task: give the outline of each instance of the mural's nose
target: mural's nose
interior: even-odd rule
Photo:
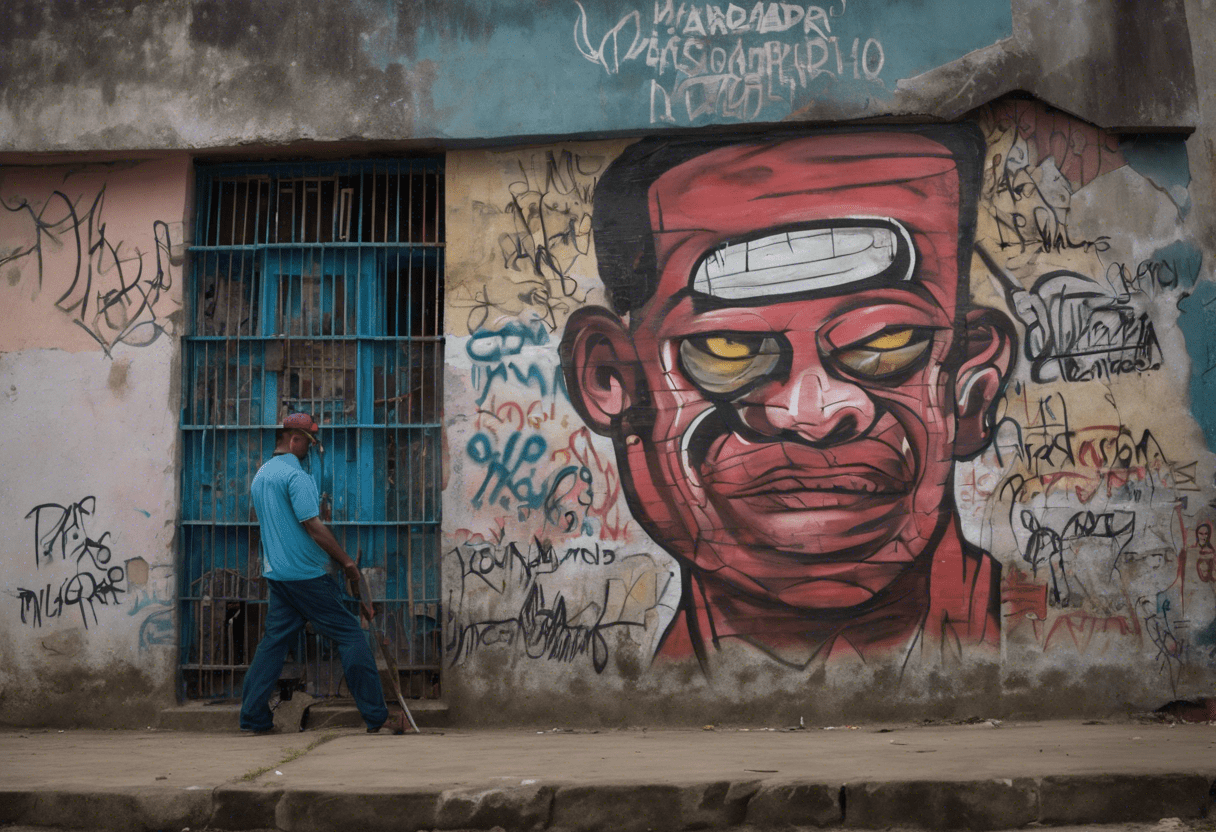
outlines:
[[[865,434],[875,419],[875,406],[868,394],[860,386],[832,378],[826,371],[819,356],[811,349],[808,356],[795,353],[794,366],[787,380],[764,385],[745,398],[740,408],[741,417],[745,424],[762,435],[775,438],[784,435],[790,435],[815,445],[833,445],[849,441]]]

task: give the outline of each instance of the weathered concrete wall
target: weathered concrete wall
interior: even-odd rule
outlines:
[[[1212,538],[1216,398],[1204,380],[1212,366],[1211,253],[1197,228],[1186,142],[1168,137],[1117,137],[1032,101],[1008,99],[972,114],[978,157],[968,162],[966,135],[851,129],[843,140],[806,131],[707,148],[676,140],[585,143],[449,154],[446,427],[448,472],[444,495],[445,690],[460,720],[605,723],[877,719],[928,716],[1098,714],[1209,692],[1216,677],[1216,553]],[[895,254],[868,267],[792,240],[769,248],[774,269],[802,260],[777,283],[743,269],[740,244],[792,231],[820,233],[831,222],[844,228],[839,245],[882,224]]]
[[[0,465],[6,473],[0,480],[0,558],[4,563],[0,611],[0,723],[144,727],[152,722],[159,707],[172,703],[176,661],[174,535],[177,512],[176,417],[179,395],[176,337],[181,306],[182,222],[187,206],[189,159],[175,158],[52,166],[13,166],[0,169],[0,429]]]
[[[938,398],[917,392],[922,426],[949,412],[970,431],[933,431],[940,495],[911,505],[908,515],[946,519],[959,529],[947,560],[942,527],[931,523],[871,562],[888,564],[865,577],[845,562],[844,580],[766,574],[753,563],[710,592],[726,545],[825,559],[800,533],[779,546],[756,525],[704,520],[733,508],[670,483],[685,447],[650,450],[707,405],[729,415],[737,396],[682,378],[687,358],[673,353],[665,374],[629,326],[616,329],[601,277],[592,225],[600,179],[631,138],[448,155],[448,369],[445,516],[445,689],[459,719],[605,722],[1089,712],[1211,691],[1216,620],[1211,540],[1216,398],[1213,260],[1216,91],[1194,84],[1215,71],[1213,0],[972,3],[931,2],[914,18],[861,2],[812,5],[699,4],[700,18],[678,4],[563,3],[258,4],[204,1],[90,3],[82,10],[30,1],[16,4],[0,36],[0,151],[89,151],[107,148],[244,148],[259,157],[290,141],[370,149],[521,136],[624,133],[719,124],[743,127],[893,116],[925,121],[957,118],[1013,89],[1029,91],[1079,118],[1017,100],[976,113],[987,152],[972,208],[979,244],[962,310],[996,309],[969,342],[994,348],[968,377],[953,364]],[[0,721],[141,725],[173,696],[177,335],[189,158],[30,166],[8,152],[0,179],[0,413],[5,594],[0,609]],[[891,590],[935,560],[965,576],[967,591],[941,592],[941,575],[930,570],[885,631],[877,623]],[[886,352],[919,344],[920,325],[869,332]],[[755,349],[790,374],[801,347],[785,336]],[[1196,132],[1187,139],[1117,137],[1079,121],[1127,130]],[[761,595],[767,618],[751,632],[739,632],[740,610]],[[927,459],[901,421],[911,458]],[[794,517],[803,498],[778,497]],[[937,623],[907,628],[924,611]],[[745,232],[774,225],[761,214]]]
[[[897,115],[949,119],[1019,88],[1096,124],[1114,128],[1188,130],[1196,124],[1196,98],[1183,0],[1089,0],[1063,4],[1049,0],[940,0],[914,4],[860,0],[794,4],[609,0],[505,0],[492,4],[427,0],[340,3],[231,0],[108,0],[73,5],[21,0],[9,4],[0,38],[0,151],[203,148],[313,141],[421,141],[571,134],[778,121],[791,116],[833,120]]]

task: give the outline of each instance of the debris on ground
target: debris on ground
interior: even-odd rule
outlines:
[[[1163,721],[1187,722],[1191,723],[1216,722],[1216,698],[1206,697],[1191,700],[1172,700],[1154,711]]]

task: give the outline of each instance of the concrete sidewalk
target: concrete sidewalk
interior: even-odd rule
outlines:
[[[1056,825],[1213,816],[1213,782],[1216,778],[1216,726],[1210,725],[1056,722],[786,730],[449,730],[402,736],[338,729],[254,737],[230,733],[22,730],[0,732],[0,823],[109,829],[152,829],[413,830],[450,829],[671,831],[702,828],[813,826],[1008,829],[1032,824]]]

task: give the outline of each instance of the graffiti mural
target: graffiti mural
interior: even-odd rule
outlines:
[[[641,668],[696,667],[711,682],[750,664],[803,680],[831,667],[892,667],[901,679],[921,679],[941,665],[997,668],[1001,677],[1031,677],[1067,661],[1079,669],[1112,665],[1174,697],[1216,673],[1216,557],[1211,540],[1213,463],[1185,389],[1191,342],[1177,321],[1207,283],[1179,224],[1183,201],[1136,168],[1120,139],[1034,102],[1011,100],[988,106],[960,125],[786,131],[759,136],[672,138],[484,154],[482,190],[467,197],[475,243],[454,253],[448,304],[466,311],[461,356],[449,364],[447,430],[451,459],[445,502],[448,659],[459,666],[493,655],[627,681]],[[630,58],[624,26],[589,52],[614,71]],[[564,259],[501,256],[554,244],[573,247]],[[527,282],[562,289],[559,305],[538,301]],[[530,213],[515,196],[545,182]],[[577,176],[513,177],[520,171],[574,171]],[[485,240],[526,241],[494,251]]]
[[[601,273],[613,299],[613,309],[585,308],[568,322],[562,347],[572,401],[588,425],[612,438],[633,516],[681,563],[684,591],[679,612],[661,645],[663,655],[696,655],[704,665],[724,643],[745,643],[794,668],[833,658],[999,644],[999,563],[963,540],[954,514],[952,463],[980,452],[992,437],[993,409],[1012,365],[1017,340],[1011,323],[997,310],[966,308],[974,194],[978,187],[983,146],[977,132],[830,133],[750,144],[638,143],[627,149],[601,181],[594,220]]]

